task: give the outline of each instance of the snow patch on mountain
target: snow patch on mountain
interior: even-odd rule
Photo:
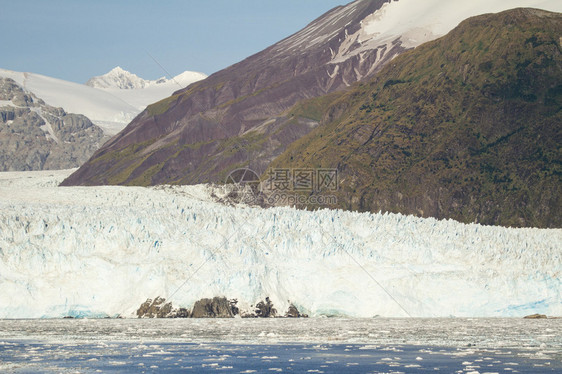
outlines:
[[[444,2],[439,0],[427,0],[423,1],[411,0],[399,0],[386,3],[380,10],[365,19],[360,40],[363,43],[375,39],[386,41],[391,41],[398,35],[405,47],[414,47],[446,34],[464,20],[470,17],[487,13],[495,13],[519,7],[531,7],[554,11],[562,11],[562,4],[558,1],[546,0],[502,0],[498,1],[476,0],[468,2],[457,0]]]
[[[222,296],[237,298],[243,309],[269,296],[279,311],[286,310],[290,302],[311,316],[344,315],[361,317],[384,316],[519,316],[536,313],[562,316],[562,230],[518,229],[485,226],[391,214],[354,213],[333,210],[301,211],[289,208],[260,209],[245,207],[227,207],[214,202],[210,186],[122,187],[56,187],[71,171],[0,173],[0,318],[124,315],[130,317],[147,297],[164,296],[176,306],[192,307],[195,301],[203,297]]]
[[[331,63],[341,62],[362,52],[385,46],[388,51],[391,45],[400,43],[404,48],[411,48],[445,35],[464,20],[470,17],[487,13],[494,13],[519,7],[530,7],[559,12],[562,12],[562,2],[552,0],[500,0],[496,1],[482,0],[467,1],[453,0],[445,2],[438,0],[393,0],[385,3],[380,9],[364,18],[360,29],[353,33],[346,34],[346,38],[341,43],[340,48]],[[355,10],[356,3],[353,3],[333,14],[335,19],[341,18],[345,14]]]

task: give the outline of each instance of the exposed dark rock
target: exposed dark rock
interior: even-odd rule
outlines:
[[[292,304],[289,307],[288,311],[286,312],[285,317],[290,318],[298,318],[306,316],[301,314],[297,308]]]
[[[161,297],[157,297],[154,301],[151,299],[147,299],[139,308],[136,313],[138,318],[189,318],[190,314],[189,310],[185,308],[174,309],[171,302],[165,303],[165,299]]]
[[[165,303],[165,299],[158,296],[155,300],[147,299],[139,308],[136,313],[138,318],[232,318],[240,314],[242,318],[266,318],[279,317],[269,297],[265,297],[265,301],[258,302],[252,311],[240,311],[237,305],[237,299],[228,299],[224,297],[204,298],[197,301],[194,305],[191,314],[187,308],[174,309],[171,302]],[[292,318],[308,318],[307,314],[301,314],[292,303],[283,317]]]
[[[188,318],[190,317],[190,313],[188,309],[184,308],[179,308],[173,316],[173,318]]]
[[[88,118],[82,115],[66,113],[63,109],[49,106],[32,94],[27,92],[11,79],[7,78],[0,78],[0,100],[9,101],[7,105],[0,107],[0,171],[14,171],[60,169],[66,169],[79,166],[87,160],[101,145],[106,139],[101,129],[93,124]]]
[[[547,317],[546,315],[540,314],[531,314],[533,315],[528,315],[523,318],[525,319],[546,319]]]
[[[190,318],[232,318],[239,313],[235,300],[231,301],[228,300],[224,297],[214,297],[213,299],[205,298],[198,301],[194,304],[192,313]]]
[[[171,315],[173,310],[172,309],[172,304],[173,303],[169,302],[160,307],[160,311],[159,309],[156,314],[156,318],[165,318]]]
[[[138,318],[141,318],[147,315],[149,309],[152,304],[152,299],[147,299],[144,303],[143,302],[139,308],[138,308],[136,313]]]
[[[229,300],[231,311],[232,309],[232,312],[235,316],[239,314],[240,312],[239,308],[237,306],[238,300],[236,299],[233,299]]]
[[[275,317],[277,314],[277,310],[273,307],[273,303],[271,302],[269,297],[266,297],[265,302],[263,301],[258,302],[255,308],[254,312],[257,318],[258,317],[264,318]]]
[[[136,313],[138,318],[161,318],[165,317],[162,311],[164,309],[171,311],[171,302],[163,306],[162,305],[165,301],[165,299],[161,297],[157,297],[153,300],[148,298],[139,308]]]

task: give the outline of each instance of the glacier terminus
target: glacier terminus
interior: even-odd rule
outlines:
[[[285,311],[292,304],[310,316],[383,317],[518,317],[530,314],[562,315],[562,305],[560,273],[562,269],[562,229],[517,229],[389,214],[358,213],[333,210],[302,211],[287,207],[266,209],[246,206],[228,206],[215,202],[221,188],[207,185],[140,187],[57,187],[70,171],[8,172],[0,174],[0,318],[135,317],[135,310],[148,298],[165,297],[176,307],[190,308],[200,298],[220,296],[237,299],[241,309],[247,309],[268,296],[279,311]]]

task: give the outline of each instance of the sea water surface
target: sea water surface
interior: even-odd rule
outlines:
[[[298,319],[178,319],[170,320],[126,319],[0,320],[0,372],[29,373],[155,372],[232,373],[308,372],[321,373],[550,373],[562,372],[562,319],[527,320],[523,319],[389,319],[385,318],[363,319],[323,318]]]

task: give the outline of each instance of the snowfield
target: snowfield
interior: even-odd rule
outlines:
[[[310,316],[343,315],[356,317],[389,316],[443,317],[452,316],[521,316],[534,313],[562,316],[562,230],[512,229],[419,218],[392,214],[374,214],[324,210],[314,212],[283,208],[268,209],[224,206],[214,202],[208,186],[154,187],[56,187],[72,171],[0,172],[0,318],[25,318],[79,316],[96,317],[121,315],[130,318],[144,300],[160,296],[168,298],[176,306],[190,307],[201,297],[224,296],[237,299],[244,310],[269,295],[280,313],[286,311],[290,301]]]

